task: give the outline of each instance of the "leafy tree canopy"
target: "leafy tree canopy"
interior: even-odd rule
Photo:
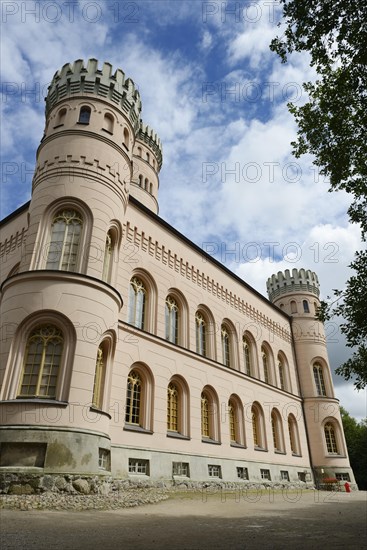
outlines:
[[[292,52],[308,52],[318,75],[317,81],[304,83],[304,88],[308,95],[308,102],[299,107],[289,104],[298,126],[297,141],[292,143],[294,154],[297,158],[306,153],[312,154],[321,173],[329,179],[331,190],[345,190],[353,196],[348,212],[351,222],[360,224],[363,242],[367,239],[367,27],[367,3],[357,0],[279,0],[283,7],[283,19],[279,25],[284,31],[282,35],[273,39],[269,48],[279,54],[284,63]],[[335,300],[323,303],[318,316],[323,321],[334,315],[342,316],[345,320],[340,328],[346,336],[348,346],[355,348],[354,356],[335,371],[348,379],[353,378],[357,389],[364,388],[367,384],[367,250],[358,251],[353,263],[354,275],[348,280],[344,292],[334,291]]]

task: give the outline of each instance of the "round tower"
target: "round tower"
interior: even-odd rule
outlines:
[[[158,214],[158,202],[159,174],[162,164],[162,147],[160,139],[157,135],[151,128],[140,121],[139,127],[136,138],[133,154],[133,176],[130,189],[130,195],[137,199],[156,214]]]
[[[28,216],[27,242],[18,274],[4,282],[1,306],[2,319],[6,326],[14,327],[13,337],[4,342],[4,353],[7,358],[1,397],[2,424],[6,426],[3,437],[8,450],[7,466],[21,467],[31,454],[35,457],[33,467],[41,466],[46,472],[99,473],[101,468],[108,471],[110,405],[112,360],[115,350],[122,298],[118,290],[118,266],[123,224],[134,174],[135,146],[137,139],[151,156],[149,164],[146,160],[138,161],[140,171],[152,182],[151,196],[156,198],[158,186],[158,173],[162,160],[159,140],[153,132],[143,125],[140,118],[141,106],[140,96],[133,82],[118,68],[114,73],[109,62],[99,68],[97,60],[91,58],[86,64],[81,60],[65,65],[53,76],[46,99],[46,126],[38,151]],[[153,200],[149,206],[152,210],[158,209]],[[20,443],[26,450],[20,450]]]
[[[320,304],[319,297],[320,292],[318,277],[313,271],[302,269],[292,269],[272,275],[267,282],[267,289],[270,301],[290,315],[294,345],[295,363],[298,374],[300,389],[304,404],[304,412],[310,452],[316,483],[321,484],[324,478],[338,478],[342,480],[344,476],[354,483],[354,477],[349,462],[339,407],[339,402],[335,397],[326,344],[325,330],[322,322],[315,317]]]

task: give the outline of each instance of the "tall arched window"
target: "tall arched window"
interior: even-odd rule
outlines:
[[[210,433],[209,410],[209,399],[206,393],[203,392],[201,395],[201,433],[203,438],[208,438],[210,437]]]
[[[318,397],[319,396],[326,396],[326,390],[324,381],[323,370],[322,366],[318,363],[315,363],[313,367],[313,371],[315,384]]]
[[[261,349],[263,366],[264,374],[264,380],[267,384],[268,383],[270,382],[269,373],[269,360],[268,355],[265,349],[263,348]]]
[[[55,325],[42,325],[33,330],[28,338],[26,348],[22,375],[18,395],[20,397],[33,397],[48,398],[52,399],[56,398],[56,393],[59,370],[62,356],[64,341],[62,332]]]
[[[83,224],[82,216],[76,210],[68,209],[64,209],[57,212],[52,221],[51,234],[51,241],[49,246],[46,267],[48,269],[71,271],[75,271],[77,267],[80,240]]]
[[[179,420],[178,416],[179,412],[179,390],[176,384],[171,382],[168,386],[167,395],[167,431],[179,432]]]
[[[220,438],[219,431],[218,398],[216,393],[212,387],[206,385],[201,394],[201,430],[202,438],[204,442],[209,439],[212,441],[219,441]]]
[[[222,362],[225,366],[230,367],[231,362],[230,351],[230,338],[228,330],[226,326],[222,324],[221,328],[221,332],[222,352]]]
[[[175,299],[170,296],[167,296],[165,306],[165,325],[166,323],[165,335],[165,339],[175,344],[179,343],[178,342],[178,334],[179,312],[179,308],[177,303]]]
[[[197,312],[195,316],[196,334],[196,352],[203,356],[207,356],[206,349],[206,329],[207,325],[206,321],[201,313]]]
[[[327,450],[328,454],[339,454],[335,431],[334,427],[332,423],[329,422],[325,424],[324,428],[324,432]]]
[[[104,386],[105,372],[105,362],[106,360],[103,347],[101,344],[98,349],[95,369],[95,373],[93,389],[93,394],[92,403],[96,408],[101,409],[102,407],[102,402]]]
[[[130,282],[129,299],[128,322],[138,328],[144,329],[144,324],[146,296],[146,289],[144,284],[138,277],[133,277]]]
[[[281,422],[281,418],[277,410],[273,408],[271,415],[271,421],[272,433],[274,449],[277,452],[284,452],[284,445],[283,432]]]
[[[303,309],[305,313],[309,313],[310,312],[309,307],[309,305],[308,300],[303,300]]]
[[[243,337],[243,353],[245,369],[245,373],[248,375],[252,375],[252,369],[251,350],[250,343],[246,337]]]
[[[293,455],[297,455],[297,456],[301,455],[300,447],[299,442],[299,437],[298,433],[297,422],[292,413],[288,417],[288,429],[290,445],[291,451]]]
[[[139,178],[139,186],[142,187],[143,187],[143,175],[140,174],[138,178]]]
[[[114,119],[112,115],[108,113],[107,112],[104,116],[104,122],[103,129],[112,134],[113,133],[114,123]]]
[[[80,110],[78,123],[83,124],[89,124],[91,115],[91,108],[87,106],[82,106]]]
[[[232,446],[245,446],[245,436],[243,416],[243,407],[240,399],[238,395],[232,394],[229,399],[227,408],[228,416],[230,438],[230,442]]]
[[[124,129],[123,135],[124,137],[124,141],[123,143],[127,150],[129,149],[129,133],[127,129],[125,127]]]
[[[137,426],[141,425],[141,404],[142,382],[141,378],[138,372],[132,370],[128,376],[127,387],[126,401],[125,414],[125,422],[128,424],[137,425]]]
[[[283,391],[285,388],[285,375],[284,364],[282,360],[278,357],[278,369],[280,386]]]
[[[297,306],[296,301],[292,300],[290,303],[291,309],[291,313],[297,313]]]
[[[102,277],[102,280],[106,282],[110,282],[111,278],[112,263],[113,257],[113,238],[111,232],[112,231],[108,231],[106,236],[106,240],[104,257]]]
[[[256,447],[260,447],[259,436],[259,421],[258,414],[256,410],[252,410],[252,424],[253,436],[254,446]]]
[[[259,404],[255,403],[251,408],[252,424],[253,439],[255,448],[264,449],[266,448],[266,443],[264,423],[263,414],[262,410]]]
[[[64,125],[65,120],[67,112],[67,110],[66,108],[62,108],[58,113],[56,121],[56,127]]]

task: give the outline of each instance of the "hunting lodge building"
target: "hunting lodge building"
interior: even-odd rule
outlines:
[[[159,173],[162,165],[162,148],[158,135],[141,121],[141,98],[132,80],[106,62],[101,69],[94,58],[85,63],[81,60],[65,65],[53,77],[46,100],[46,126],[38,151],[30,201],[10,215],[1,224],[1,385],[0,472],[26,472],[55,475],[111,476],[123,479],[175,480],[271,483],[294,482],[317,483],[327,476],[354,482],[330,370],[323,326],[314,316],[320,300],[317,275],[309,270],[286,270],[267,279],[268,300],[169,225],[158,216]]]

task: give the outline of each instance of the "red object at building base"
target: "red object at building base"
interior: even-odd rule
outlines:
[[[350,484],[347,482],[344,484],[345,490],[348,494],[349,493],[351,492]]]

